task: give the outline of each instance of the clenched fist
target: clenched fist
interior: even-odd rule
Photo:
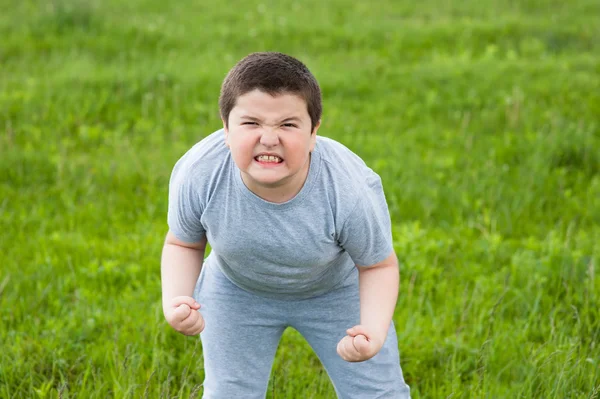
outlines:
[[[186,296],[179,296],[172,299],[171,304],[164,309],[165,318],[172,327],[179,332],[185,335],[197,335],[204,330],[205,324],[203,317],[198,310],[200,306],[193,298]]]
[[[367,327],[362,325],[357,325],[347,330],[347,336],[341,339],[337,346],[337,352],[341,358],[349,362],[360,362],[370,359],[378,353],[384,344],[385,337],[380,337],[373,331]]]

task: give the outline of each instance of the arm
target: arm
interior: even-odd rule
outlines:
[[[368,268],[357,266],[359,271],[359,280],[361,325],[368,327],[375,334],[384,342],[392,319],[398,296],[399,284],[399,271],[397,259],[394,252],[383,261]]]
[[[207,241],[206,237],[197,243],[190,244],[177,239],[170,231],[166,237],[162,252],[161,267],[162,301],[164,315],[168,322],[177,330],[187,335],[194,335],[202,330],[204,326],[203,320],[198,312],[191,313],[192,309],[199,309],[199,305],[191,298],[202,266]]]
[[[338,353],[346,361],[361,361],[369,359],[377,354],[385,342],[397,300],[399,280],[398,262],[394,250],[390,215],[380,177],[372,171],[365,172],[366,178],[364,187],[341,227],[338,240],[341,247],[348,252],[359,272],[360,324],[347,330],[347,334],[338,344]],[[386,258],[381,260],[386,253]]]
[[[376,355],[384,344],[393,315],[398,295],[399,283],[399,273],[396,255],[393,251],[385,260],[369,267],[357,266],[359,273],[360,317],[360,324],[347,330],[347,335],[339,342],[337,350],[339,355],[346,361],[355,362],[367,360]]]

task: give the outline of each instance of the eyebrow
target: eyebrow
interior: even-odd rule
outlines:
[[[301,123],[302,121],[299,117],[295,116],[291,116],[283,119],[278,123],[280,123],[288,121],[295,121]],[[251,116],[247,115],[243,115],[239,118],[241,119],[245,119],[255,121],[261,121],[260,118],[258,118]]]

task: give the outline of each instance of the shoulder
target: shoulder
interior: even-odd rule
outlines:
[[[360,193],[366,186],[370,186],[374,184],[380,184],[380,180],[379,175],[368,166],[362,158],[343,144],[333,139],[320,136],[317,139],[317,147],[325,170],[331,179],[337,182],[353,192]]]
[[[198,142],[181,156],[176,162],[173,168],[172,177],[172,182],[177,180],[191,182],[195,183],[211,181],[218,177],[224,169],[228,159],[229,151],[225,143],[224,132],[222,128],[208,135]]]
[[[209,161],[222,158],[222,155],[228,152],[228,148],[226,147],[223,128],[210,134],[199,141],[183,154],[176,162],[176,166],[190,168],[200,167],[204,164],[208,163]]]
[[[224,132],[222,129],[210,134],[198,142],[181,156],[176,163],[174,169],[184,171],[193,174],[204,169],[214,168],[215,164],[222,163],[229,151],[225,143]]]
[[[326,195],[332,209],[340,220],[346,220],[355,209],[362,208],[359,204],[369,200],[373,193],[376,197],[382,193],[383,189],[379,175],[370,168],[360,156],[338,141],[324,137],[318,137],[317,144],[315,148],[319,153],[321,161],[321,168],[320,175],[322,192]]]

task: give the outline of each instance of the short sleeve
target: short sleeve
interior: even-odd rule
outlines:
[[[359,192],[356,204],[343,225],[339,234],[338,241],[350,256],[355,264],[362,266],[370,266],[385,260],[393,251],[390,215],[380,177],[374,173],[368,178],[363,192]]]
[[[201,220],[203,209],[197,187],[195,187],[193,177],[190,172],[191,168],[187,167],[181,159],[175,166],[172,173],[169,185],[168,206],[168,223],[170,231],[179,239],[185,242],[194,243],[201,241],[207,233],[202,225]]]

